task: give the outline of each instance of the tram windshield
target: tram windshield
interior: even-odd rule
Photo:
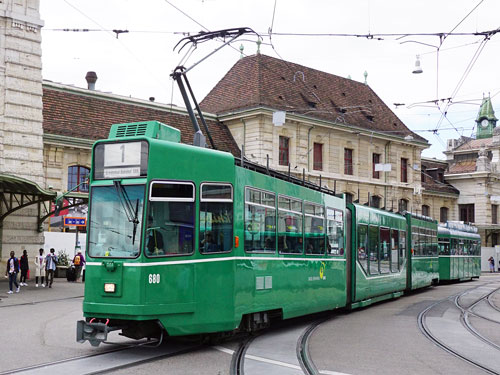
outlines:
[[[92,257],[105,257],[134,258],[139,255],[140,247],[140,236],[142,232],[142,222],[144,199],[144,185],[124,185],[117,183],[112,186],[96,186],[92,187],[91,195],[89,229],[89,255]]]

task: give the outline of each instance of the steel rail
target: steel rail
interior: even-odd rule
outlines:
[[[418,326],[420,330],[429,340],[442,349],[452,355],[468,363],[473,366],[482,370],[490,374],[496,375],[500,375],[500,373],[485,366],[461,354],[435,337],[427,326],[426,321],[427,314],[435,307],[444,302],[447,302],[453,299],[457,298],[471,291],[467,290],[454,296],[449,297],[443,300],[438,301],[432,304],[419,313],[417,320],[418,320]]]
[[[56,367],[91,358],[98,358],[110,354],[125,351],[131,351],[140,348],[147,348],[159,350],[158,346],[150,346],[152,340],[138,343],[130,343],[116,344],[121,346],[95,353],[68,358],[55,361],[8,370],[0,372],[0,375],[7,375],[27,372],[31,373],[36,371],[38,373],[42,368],[52,373],[58,373]],[[87,374],[94,374],[105,373],[114,370],[132,367],[148,361],[182,354],[196,350],[201,347],[198,343],[194,345],[180,348],[177,350],[157,353],[152,356],[149,350],[144,351],[142,356],[137,353],[134,353],[135,360],[120,363],[120,361],[110,361],[111,365],[102,368],[98,370],[92,370],[82,373]]]
[[[240,343],[238,349],[234,352],[231,360],[230,369],[230,375],[244,375],[244,360],[246,352],[249,347],[255,336],[254,336],[243,339]]]
[[[307,327],[299,338],[297,342],[297,358],[302,369],[306,375],[318,375],[319,372],[312,359],[310,355],[309,348],[309,340],[316,328],[321,324],[328,320],[330,318],[324,318],[316,321]]]

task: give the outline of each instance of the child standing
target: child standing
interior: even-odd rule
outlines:
[[[20,292],[20,287],[17,282],[17,275],[19,271],[19,264],[18,259],[13,256],[15,255],[14,251],[11,251],[9,260],[7,262],[7,269],[5,274],[7,277],[7,273],[9,277],[9,289],[8,294],[12,294],[13,292],[13,283],[16,287],[16,293]]]

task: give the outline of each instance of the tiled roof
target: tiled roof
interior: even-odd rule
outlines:
[[[465,160],[467,161],[463,161],[451,164],[447,173],[450,174],[466,173],[475,172],[476,170],[476,161],[474,160]]]
[[[425,191],[434,192],[442,192],[454,194],[459,194],[459,190],[454,187],[445,181],[441,182],[435,179],[431,175],[429,171],[425,175],[425,182],[422,182],[422,186]],[[422,168],[428,171],[433,169],[440,169],[444,172],[446,172],[448,165],[446,161],[433,160],[425,159],[421,159]]]
[[[423,168],[424,167],[427,169],[443,169],[445,170],[445,172],[448,167],[448,163],[444,160],[436,160],[438,159],[433,160],[429,159],[421,158],[421,163]]]
[[[368,85],[352,80],[264,55],[258,54],[240,59],[201,102],[202,109],[209,112],[219,114],[262,106],[291,113],[306,115],[315,118],[344,124],[401,137],[411,134],[415,140],[427,143],[424,138],[410,131]]]
[[[486,147],[490,146],[493,142],[493,137],[489,138],[473,139],[455,148],[453,151],[461,151],[474,150],[478,150],[483,147],[483,145]]]
[[[181,141],[188,144],[192,144],[193,136],[193,129],[188,115],[179,109],[171,111],[169,106],[143,101],[133,100],[115,95],[89,91],[90,90],[75,89],[69,86],[43,84],[43,125],[44,133],[93,140],[107,138],[111,124],[156,120],[181,130]],[[213,120],[207,120],[207,124],[217,149],[230,152],[239,157],[239,149],[227,126]]]

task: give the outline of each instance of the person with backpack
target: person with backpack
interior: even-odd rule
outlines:
[[[494,273],[496,271],[494,270],[495,264],[494,259],[491,255],[490,258],[488,260],[490,269],[490,273]]]
[[[83,255],[79,249],[78,254],[74,256],[73,263],[75,267],[76,278],[76,282],[78,282],[81,276],[82,268],[85,263],[85,259]]]
[[[9,289],[8,294],[12,294],[13,292],[13,283],[16,287],[16,293],[19,293],[20,289],[20,287],[17,282],[17,275],[19,271],[19,263],[18,259],[13,255],[15,255],[14,251],[10,251],[10,257],[7,262],[7,267],[5,275],[7,278],[7,274],[9,278]]]
[[[51,288],[53,283],[54,275],[55,272],[57,267],[58,259],[57,255],[55,255],[55,249],[51,248],[49,253],[46,257],[47,282],[47,285]]]

